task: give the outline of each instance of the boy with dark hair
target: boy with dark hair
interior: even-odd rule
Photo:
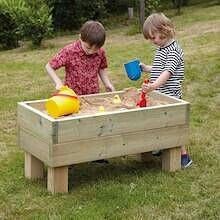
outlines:
[[[106,36],[104,27],[100,22],[94,21],[88,21],[84,23],[80,30],[80,39],[66,46],[60,50],[58,54],[53,57],[46,65],[46,69],[49,75],[52,79],[55,84],[56,89],[59,90],[63,86],[63,82],[60,79],[55,72],[58,68],[65,67],[65,80],[64,84],[70,88],[74,90],[77,95],[84,95],[88,94],[99,93],[100,90],[99,85],[99,77],[104,85],[107,92],[111,92],[115,90],[107,75],[107,61],[104,49],[100,48],[104,45]],[[108,161],[103,159],[104,160],[98,160],[93,162],[104,163],[108,163]]]
[[[81,26],[80,35],[80,39],[66,46],[60,50],[58,54],[53,57],[46,65],[46,69],[49,75],[52,79],[55,84],[56,89],[59,90],[63,86],[63,82],[60,79],[55,72],[58,68],[65,67],[65,80],[64,84],[75,91],[77,95],[82,95],[87,94],[98,93],[100,89],[99,86],[99,76],[105,87],[106,91],[113,91],[115,90],[108,77],[106,67],[107,69],[107,61],[104,49],[100,48],[105,44],[105,30],[103,26],[100,22],[94,21],[88,21]]]

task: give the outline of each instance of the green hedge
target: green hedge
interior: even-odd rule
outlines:
[[[25,8],[25,4],[23,0],[10,0],[12,1],[1,0],[0,3],[0,48],[6,49],[10,49],[18,46],[18,42],[22,39],[23,35],[20,24],[21,19],[21,15],[24,14]]]
[[[52,18],[50,14],[50,10],[46,3],[42,0],[33,0],[35,1],[27,0],[1,0],[0,3],[0,49],[10,49],[19,46],[19,40],[30,39],[34,46],[40,46],[42,39],[49,35],[52,29]]]
[[[50,8],[52,8],[53,26],[54,24],[55,29],[62,30],[71,30],[79,28],[82,24],[83,23],[88,20],[100,20],[106,16],[106,7],[105,9],[106,0],[95,0],[97,1],[91,0],[71,0],[73,1],[68,0],[64,1],[58,0],[47,0],[47,2]]]

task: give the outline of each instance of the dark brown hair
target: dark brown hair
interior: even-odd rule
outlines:
[[[104,45],[105,41],[106,33],[105,35],[105,30],[103,26],[100,22],[96,21],[86,21],[88,22],[84,23],[80,30],[81,40],[87,43],[91,46],[93,46],[93,45],[99,48],[100,48]]]
[[[145,21],[143,27],[143,32],[144,36],[146,39],[150,39],[155,33],[159,33],[161,38],[165,38],[169,39],[174,37],[175,35],[174,26],[169,18],[168,18],[162,13],[152,13]]]

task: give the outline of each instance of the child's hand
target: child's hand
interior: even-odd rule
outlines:
[[[152,67],[143,63],[140,63],[139,65],[142,71],[145,72],[150,72]]]
[[[61,83],[57,83],[55,87],[57,89],[55,90],[60,90],[61,88],[62,86],[63,88],[63,84]]]
[[[141,70],[145,72],[145,64],[144,63],[140,63],[139,65],[141,69]]]
[[[154,83],[148,83],[150,82],[146,83],[143,83],[142,86],[142,90],[144,93],[148,93],[154,90],[155,90],[155,88]]]
[[[106,86],[105,88],[107,92],[111,92],[115,91],[115,87],[114,89],[113,85],[109,84],[111,85]]]

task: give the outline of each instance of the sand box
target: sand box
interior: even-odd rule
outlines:
[[[74,115],[79,115],[94,114],[102,112],[122,111],[128,109],[133,109],[138,108],[137,103],[140,97],[140,93],[138,89],[131,87],[133,88],[129,88],[123,89],[124,93],[118,95],[121,101],[120,103],[115,103],[114,101],[115,95],[104,97],[81,97],[80,100],[81,101],[79,114],[78,113]],[[163,101],[158,100],[154,100],[147,95],[146,96],[147,101],[148,105],[146,106],[150,106],[163,105],[168,103]]]

